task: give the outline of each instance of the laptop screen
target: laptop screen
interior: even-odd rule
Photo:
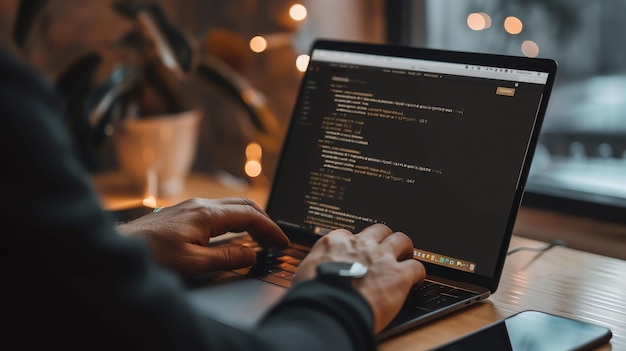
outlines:
[[[383,223],[410,236],[414,244],[414,258],[439,268],[489,277],[500,274],[503,251],[508,244],[541,120],[546,85],[553,80],[548,71],[530,69],[523,58],[505,59],[494,56],[415,49],[393,49],[388,53],[376,46],[363,49],[357,44],[344,51],[340,45],[319,43],[312,49],[309,65],[304,76],[266,210],[286,231],[306,232],[319,237],[336,228],[343,228],[356,232],[373,223]]]

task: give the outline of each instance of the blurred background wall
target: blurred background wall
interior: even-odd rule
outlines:
[[[385,39],[384,1],[378,0],[321,0],[305,2],[307,12],[304,19],[298,20],[290,16],[290,9],[296,2],[284,0],[209,0],[154,0],[164,11],[169,21],[192,40],[195,44],[225,60],[266,97],[269,106],[280,122],[281,128],[286,129],[302,73],[296,66],[297,56],[308,52],[309,45],[317,37],[328,37],[379,42]],[[115,1],[50,0],[40,15],[26,42],[25,51],[28,60],[53,80],[72,62],[89,52],[114,45],[134,24],[112,9]],[[244,167],[246,161],[245,148],[251,141],[249,136],[242,132],[247,122],[244,108],[215,88],[204,93],[199,102],[205,110],[205,117],[202,121],[198,151],[194,164],[195,171],[208,172],[224,171],[237,177],[246,178]],[[110,139],[97,150],[94,172],[112,170],[118,166]],[[263,156],[263,173],[270,180],[278,157],[276,150],[267,150]],[[267,48],[258,54],[250,49],[249,42],[255,35],[267,38]]]

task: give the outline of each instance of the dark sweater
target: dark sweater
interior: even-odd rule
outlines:
[[[157,350],[365,350],[376,348],[371,311],[364,299],[351,288],[334,287],[320,281],[311,281],[294,287],[254,332],[242,331],[203,317],[196,313],[186,299],[184,286],[177,277],[162,269],[153,261],[146,243],[139,239],[123,237],[116,231],[109,213],[103,210],[66,126],[59,97],[49,82],[0,48],[0,153],[3,164],[0,183],[0,214],[4,228],[1,235],[9,241],[2,244],[4,313],[4,344],[8,349]]]

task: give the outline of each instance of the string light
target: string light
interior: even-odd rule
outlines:
[[[252,142],[247,145],[245,152],[247,160],[248,159],[255,159],[260,160],[262,156],[262,148],[259,143],[254,142]]]
[[[264,37],[260,36],[254,36],[249,42],[249,46],[252,51],[258,53],[262,52],[266,50],[268,45],[267,41]]]
[[[291,45],[293,40],[293,34],[289,32],[284,33],[274,33],[262,35],[258,35],[249,40],[249,46],[252,51],[256,53],[260,53],[272,49],[274,49]]]
[[[249,42],[249,46],[252,51],[256,53],[261,53],[271,48],[274,48],[292,44],[293,38],[293,33],[288,32],[286,33],[275,33],[261,36],[261,35],[254,36]],[[289,9],[288,13],[291,20],[299,22],[305,19],[308,14],[307,8],[301,4],[293,4]],[[307,68],[310,59],[308,55],[299,55],[296,59],[296,68],[303,73]]]
[[[302,72],[306,71],[307,68],[309,63],[310,59],[309,55],[303,54],[301,55],[299,55],[296,60],[296,66],[299,71]]]
[[[523,28],[523,24],[521,20],[519,18],[512,16],[510,16],[505,19],[504,23],[504,27],[507,32],[514,35],[521,33]]]
[[[483,12],[478,13],[469,13],[467,20],[467,25],[473,30],[478,31],[486,29],[491,26],[491,17],[487,14]]]
[[[245,167],[244,167],[246,175],[252,178],[258,177],[261,173],[262,171],[262,167],[259,161],[255,160],[249,160],[245,163]]]
[[[491,25],[491,18],[487,13],[481,12],[475,12],[469,14],[467,18],[467,24],[469,28],[475,31],[481,31],[490,27]],[[506,32],[513,35],[516,35],[522,32],[523,28],[523,24],[521,20],[514,16],[507,16],[503,25]],[[534,41],[526,40],[521,45],[521,52],[527,57],[537,57],[539,53],[539,46]]]
[[[537,57],[539,53],[539,47],[534,41],[528,40],[524,40],[521,46],[522,53],[526,56],[529,57]]]
[[[262,172],[262,166],[261,161],[262,153],[262,149],[261,145],[255,142],[250,142],[247,146],[245,150],[246,158],[246,162],[244,166],[244,170],[247,176],[253,178],[258,177]]]
[[[157,206],[157,201],[155,197],[151,195],[143,199],[142,204],[146,207],[152,208],[156,208]]]
[[[307,11],[306,7],[301,4],[295,4],[291,6],[289,10],[289,14],[292,19],[296,21],[301,21],[305,19],[307,15]]]

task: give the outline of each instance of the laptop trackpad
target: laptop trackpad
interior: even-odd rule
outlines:
[[[202,287],[194,287],[188,292],[192,305],[202,314],[208,317],[239,328],[252,328],[268,310],[286,293],[287,289],[258,280],[241,276],[233,273],[228,272],[229,277],[224,281],[220,278],[221,284],[213,284]]]

